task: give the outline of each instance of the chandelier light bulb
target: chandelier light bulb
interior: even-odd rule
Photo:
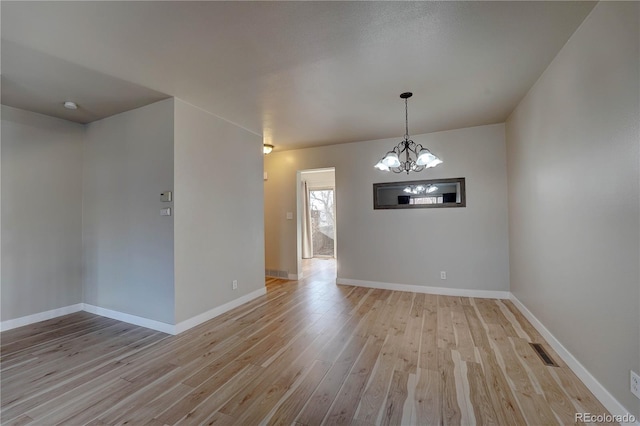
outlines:
[[[416,160],[416,164],[423,166],[427,165],[431,161],[436,158],[428,149],[422,149],[419,153],[417,158]]]
[[[382,162],[388,167],[391,168],[395,167],[399,167],[401,164],[397,154],[394,152],[390,152],[383,158]]]
[[[437,165],[442,163],[443,161],[436,157],[435,156],[432,160],[427,163],[425,167],[427,168],[431,168],[437,166]]]
[[[388,166],[385,164],[384,164],[383,160],[380,160],[374,167],[378,169],[379,170],[384,171],[388,171],[390,170]]]

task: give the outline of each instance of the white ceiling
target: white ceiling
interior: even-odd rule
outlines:
[[[87,123],[142,106],[170,97],[169,95],[157,92],[142,86],[122,80],[16,44],[7,40],[2,40],[2,71],[1,82],[2,88],[1,97],[2,103],[18,108],[81,123]],[[77,110],[69,110],[62,107],[65,100],[71,100],[80,106]]]
[[[404,108],[399,93],[413,91],[409,104],[410,134],[414,134],[503,122],[593,7],[594,2],[112,2],[0,2],[2,45],[2,103],[85,123],[172,95],[258,134],[278,150],[398,136],[404,135]],[[73,115],[59,106],[65,99],[75,100],[82,107]]]

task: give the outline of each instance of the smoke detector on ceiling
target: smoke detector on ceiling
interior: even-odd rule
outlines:
[[[78,107],[76,103],[71,101],[65,101],[64,103],[64,107],[67,109],[74,110],[78,109]]]

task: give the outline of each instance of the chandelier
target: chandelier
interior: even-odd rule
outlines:
[[[396,173],[406,172],[408,175],[410,171],[419,172],[427,168],[435,167],[443,161],[429,151],[429,150],[409,139],[408,124],[408,104],[407,100],[412,96],[412,92],[404,92],[399,97],[405,100],[405,132],[404,139],[381,159],[375,166],[378,170],[385,171],[391,170]],[[405,159],[402,162],[401,158]]]

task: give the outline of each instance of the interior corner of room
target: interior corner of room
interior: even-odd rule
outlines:
[[[263,189],[253,184],[261,176],[262,154],[249,148],[261,142],[259,137],[213,116],[178,99],[171,98],[84,125],[37,114],[2,105],[3,241],[3,283],[21,283],[17,286],[3,284],[2,310],[4,330],[55,314],[55,310],[71,306],[174,334],[213,316],[222,308],[236,306],[249,295],[255,297],[265,292],[263,276],[258,268],[247,268],[244,262],[259,266],[264,263],[263,246],[255,244],[255,238],[262,238]],[[234,171],[231,165],[213,168],[201,158],[230,154],[237,146],[255,154],[242,158],[248,168],[241,176],[230,181],[225,178]],[[247,194],[232,206],[218,202],[237,193]],[[233,140],[235,146],[211,144],[211,138]],[[163,201],[163,193],[172,193],[171,201]],[[234,279],[240,283],[235,291],[230,284]],[[162,215],[168,207],[170,216]]]

